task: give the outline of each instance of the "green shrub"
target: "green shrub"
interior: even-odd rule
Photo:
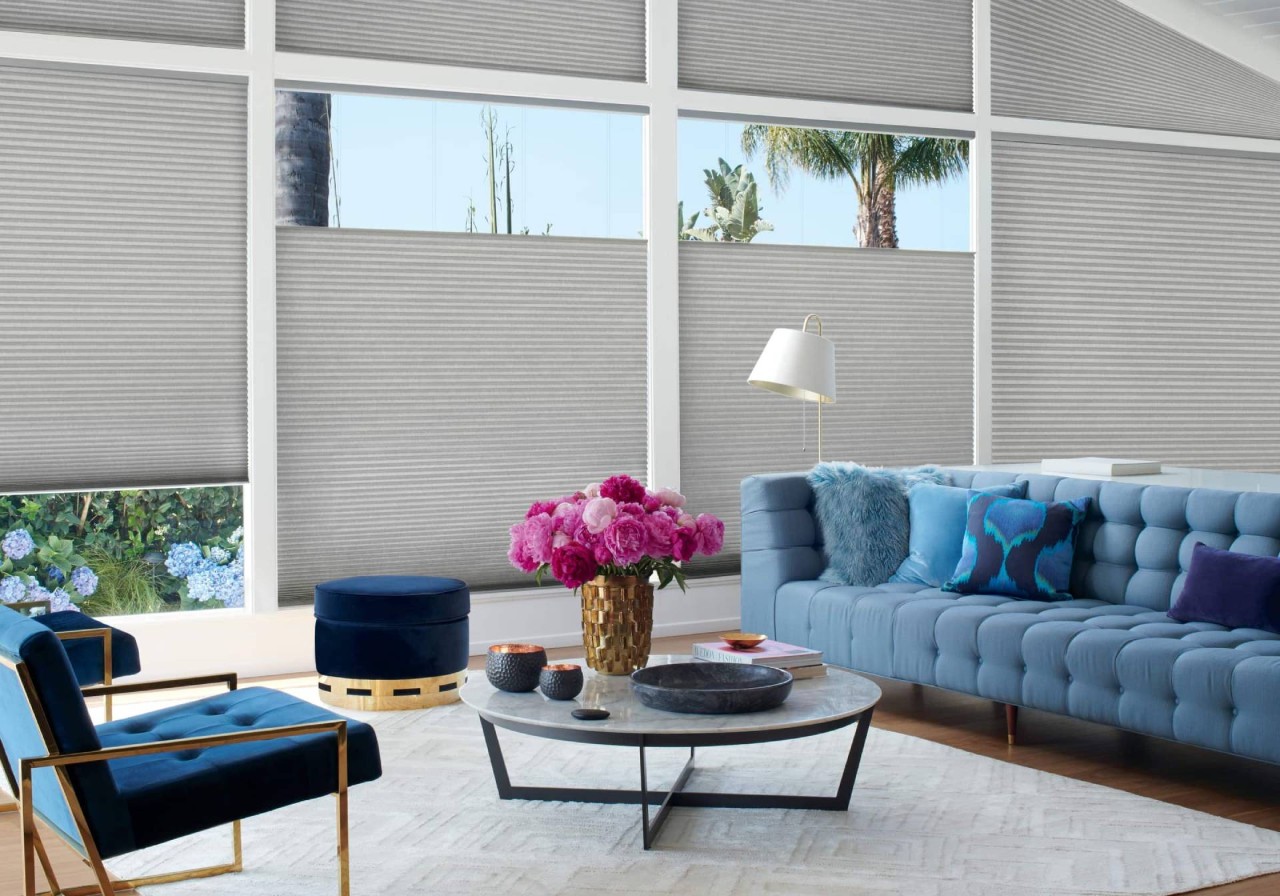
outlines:
[[[114,616],[153,613],[179,609],[177,603],[167,603],[160,593],[157,569],[145,560],[116,558],[98,546],[85,549],[85,558],[98,576],[98,589],[93,595],[83,601],[80,608],[91,616]]]

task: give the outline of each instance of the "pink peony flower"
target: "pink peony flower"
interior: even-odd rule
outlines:
[[[549,562],[552,554],[552,539],[554,532],[554,524],[550,515],[545,512],[526,519],[524,526],[524,533],[528,548],[529,555],[539,564]]]
[[[600,490],[601,486],[600,483],[590,483],[583,491],[584,496],[589,499],[600,497]]]
[[[534,560],[530,553],[524,531],[525,527],[524,523],[514,525],[510,529],[511,542],[508,554],[508,558],[512,565],[523,572],[529,573],[535,571],[540,564]]]
[[[696,519],[690,514],[681,512],[676,519],[677,525],[684,527],[696,527]]]
[[[607,497],[598,497],[587,502],[583,509],[583,521],[588,531],[592,534],[598,534],[607,529],[617,515],[617,506],[614,500]]]
[[[662,505],[660,500],[655,494],[647,493],[642,503],[644,510],[648,513],[652,513],[658,510]]]
[[[559,502],[556,501],[535,501],[530,507],[526,514],[526,519],[545,513],[549,514],[553,512]]]
[[[628,566],[637,562],[644,556],[648,543],[648,532],[644,523],[632,515],[620,514],[604,534],[603,543],[613,555],[616,565]]]
[[[567,587],[575,590],[585,582],[595,577],[597,566],[596,559],[588,549],[576,543],[571,543],[555,549],[552,554],[551,563],[552,575]]]
[[[648,535],[647,554],[658,559],[672,555],[672,541],[675,529],[674,521],[666,514],[656,513],[646,517],[644,521]]]
[[[638,503],[643,501],[646,491],[643,485],[631,476],[623,475],[617,475],[608,478],[600,486],[600,495],[618,502],[631,502]]]
[[[631,502],[618,503],[618,511],[619,515],[627,515],[642,519],[646,516],[646,512],[642,504]]]
[[[688,527],[678,527],[673,531],[672,546],[672,555],[675,560],[682,562],[688,561],[696,554],[698,547],[698,534],[696,528]]]
[[[572,542],[573,540],[569,535],[558,531],[554,533],[552,540],[552,549],[561,547]]]
[[[557,506],[552,516],[557,530],[577,539],[583,524],[583,505],[573,502],[563,502]]]
[[[665,514],[671,519],[673,523],[678,523],[678,521],[683,514],[678,508],[667,505],[662,507],[659,512]]]
[[[718,553],[723,549],[725,527],[723,522],[713,515],[704,513],[698,516],[696,522],[700,542],[699,549],[700,553],[710,556]]]
[[[680,508],[685,504],[685,496],[673,489],[667,488],[662,488],[657,491],[656,496],[663,505]]]
[[[614,565],[614,557],[602,539],[593,544],[592,551],[597,563],[603,566],[610,565]]]

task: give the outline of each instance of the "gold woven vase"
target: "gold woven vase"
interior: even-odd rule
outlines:
[[[599,673],[611,675],[629,675],[632,671],[644,667],[649,657],[653,622],[654,587],[648,581],[642,582],[635,576],[599,576],[581,586],[584,647],[588,666]]]

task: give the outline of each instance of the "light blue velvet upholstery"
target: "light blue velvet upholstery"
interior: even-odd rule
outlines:
[[[1078,539],[1069,602],[1020,601],[997,595],[959,595],[905,583],[853,588],[817,581],[822,568],[821,534],[811,512],[812,497],[803,473],[756,476],[743,480],[742,627],[786,641],[822,649],[831,663],[887,677],[937,686],[1013,704],[1046,710],[1280,764],[1280,635],[1257,629],[1231,629],[1208,623],[1178,623],[1165,614],[1181,588],[1195,542],[1257,555],[1280,555],[1280,495],[1152,486],[1046,476],[949,470],[954,485],[975,488],[1026,479],[1031,500],[1060,501],[1085,495],[1094,498]]]

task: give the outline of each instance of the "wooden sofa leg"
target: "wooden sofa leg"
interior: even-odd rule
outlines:
[[[1019,707],[1012,704],[1005,704],[1005,711],[1007,735],[1008,744],[1013,746],[1016,742],[1016,738]]]

